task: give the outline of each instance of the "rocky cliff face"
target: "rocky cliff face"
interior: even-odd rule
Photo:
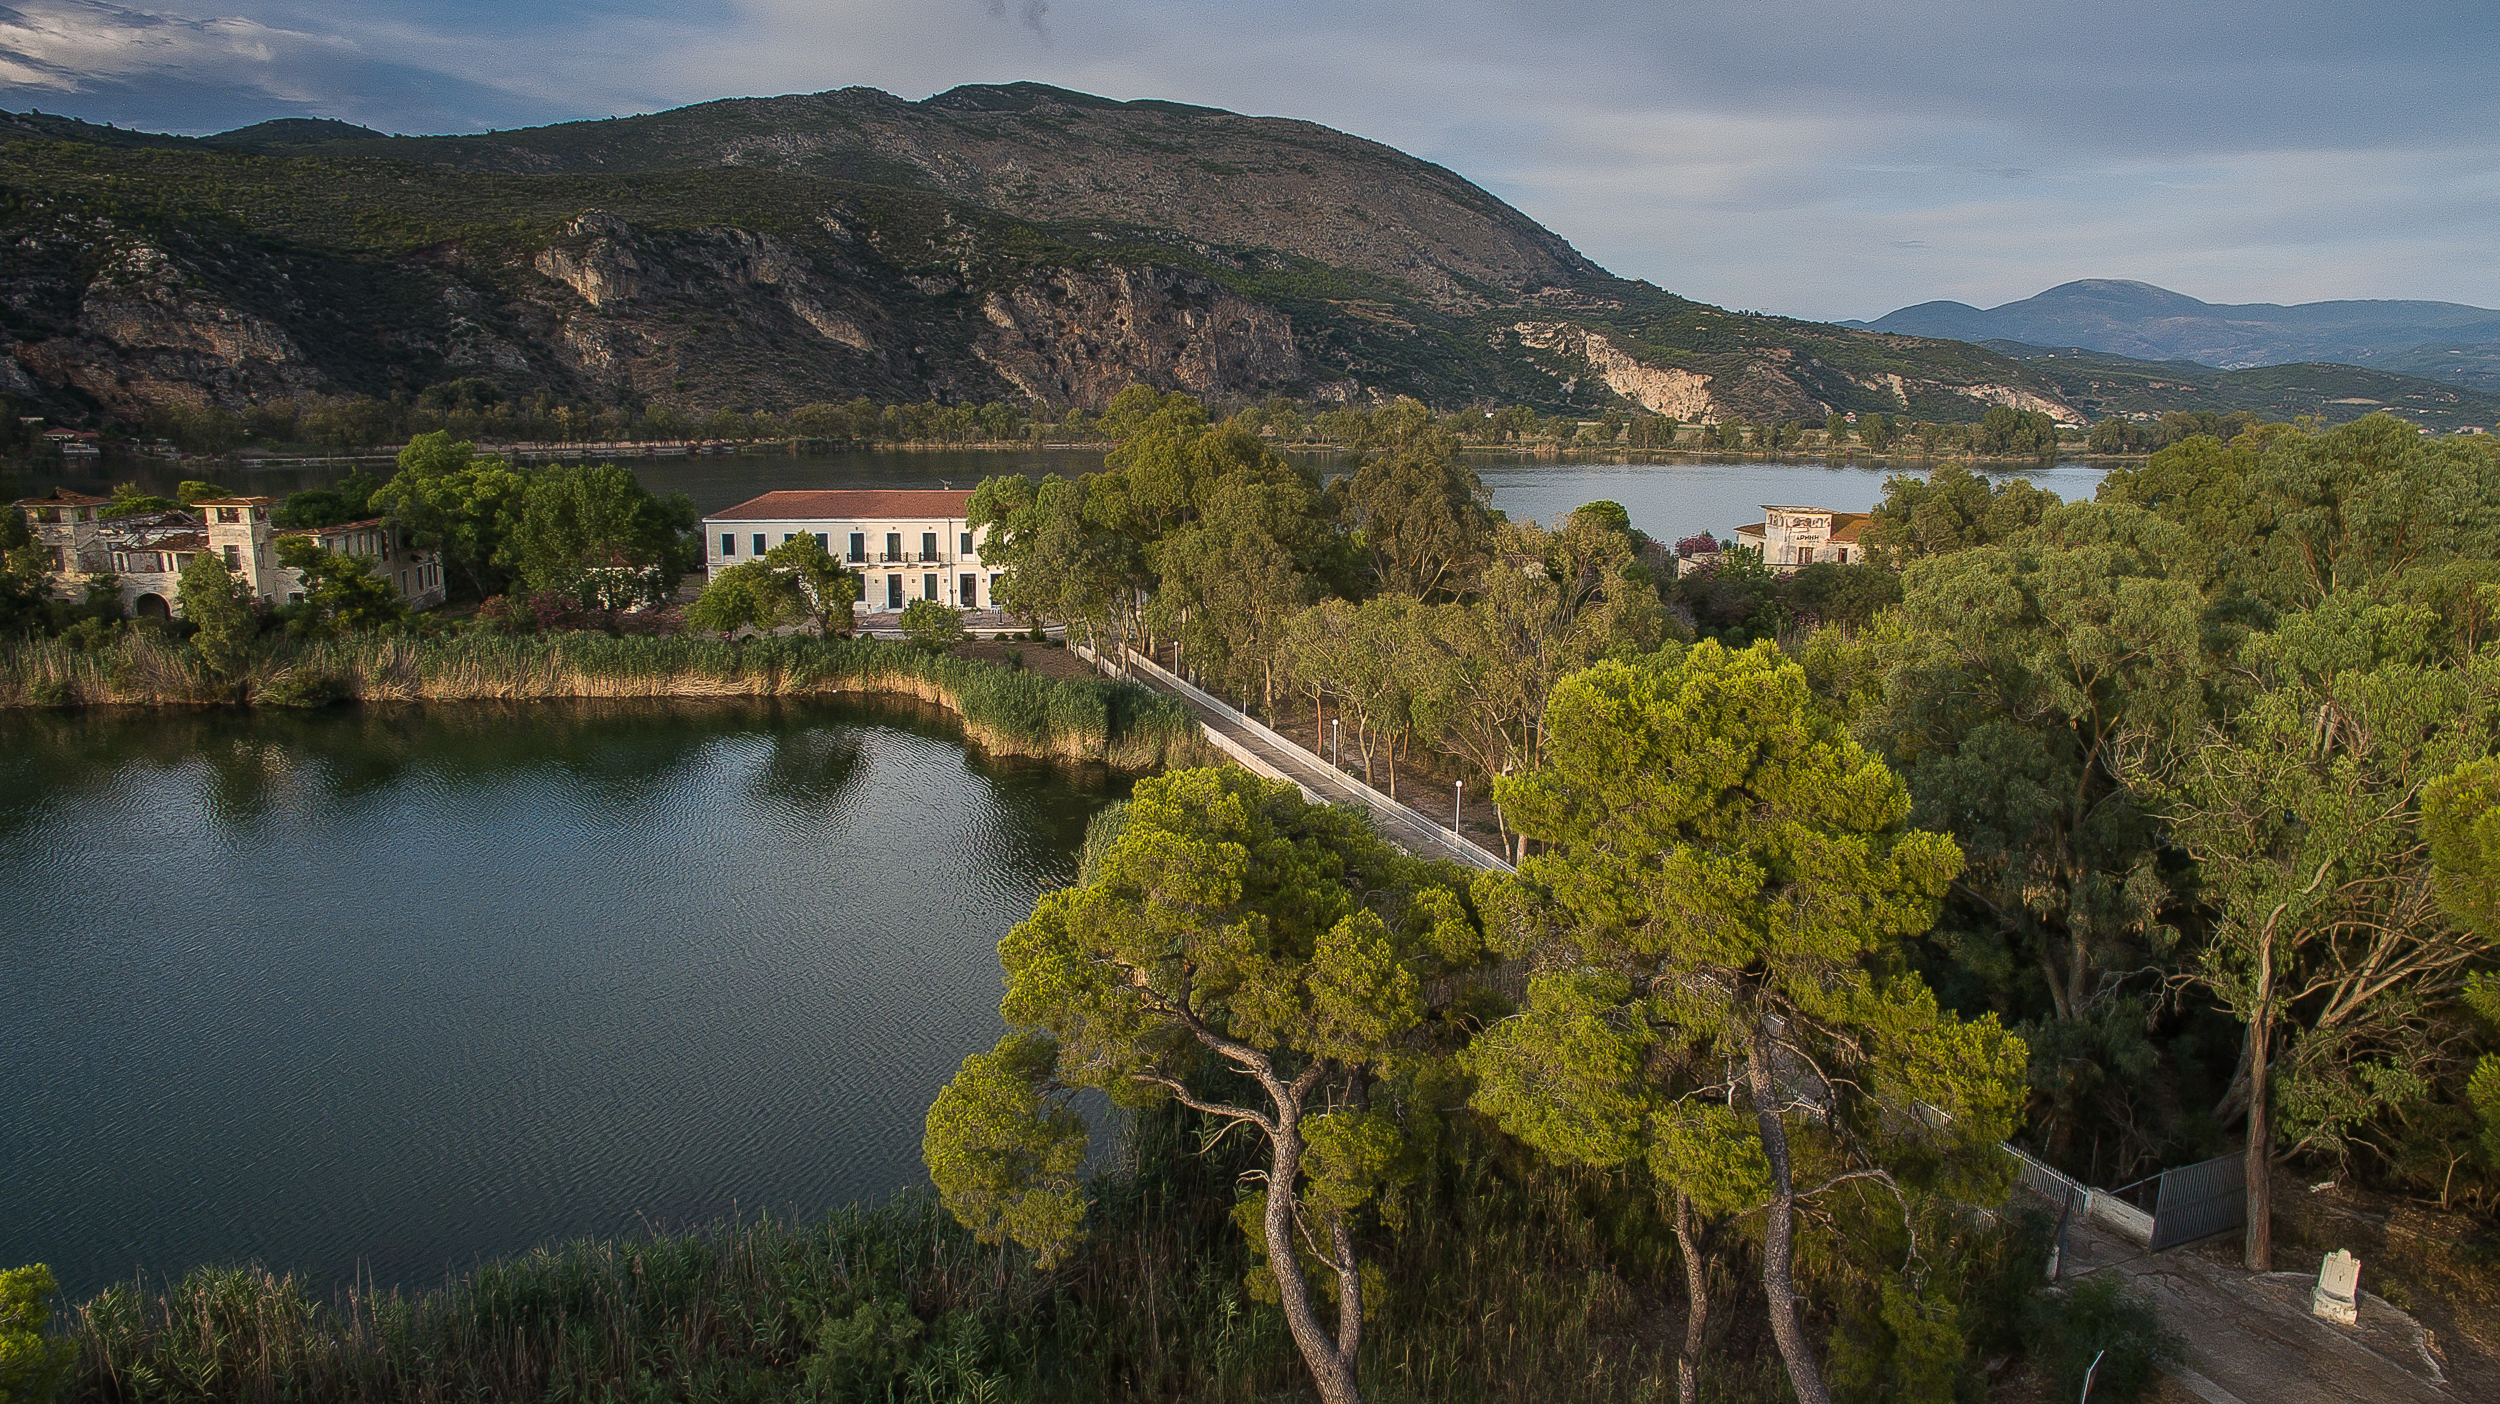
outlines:
[[[2075,415],[2045,372],[1986,348],[1728,313],[1608,275],[1553,234],[1447,170],[1315,125],[1157,103],[1119,103],[1024,84],[960,89],[916,104],[868,90],[704,105],[649,117],[462,138],[386,138],[338,124],[278,123],[197,141],[0,113],[0,327],[11,347],[0,386],[69,416],[323,392],[388,396],[467,376],[569,402],[778,409],[824,400],[1011,400],[1095,409],[1136,380],[1214,398],[1378,399],[1410,393],[1436,406],[1519,402],[1562,413],[1632,406],[1693,421],[1821,418],[1834,409],[1970,420],[1994,403]]]

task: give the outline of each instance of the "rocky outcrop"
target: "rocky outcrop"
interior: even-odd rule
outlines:
[[[1099,409],[1130,383],[1158,384],[1204,395],[1252,394],[1292,387],[1304,377],[1290,319],[1277,310],[1230,294],[1209,280],[1162,269],[1111,269],[1061,272],[1009,292],[992,292],[981,304],[989,328],[973,340],[974,353],[1027,398],[1048,405]]]
[[[1520,322],[1513,328],[1523,345],[1585,362],[1611,392],[1654,413],[1673,416],[1686,422],[1710,423],[1718,418],[1709,390],[1713,376],[1684,370],[1650,366],[1614,346],[1604,335],[1569,322]]]

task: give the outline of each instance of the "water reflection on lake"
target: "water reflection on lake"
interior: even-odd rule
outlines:
[[[1105,775],[969,758],[946,724],[923,713],[833,704],[610,704],[340,709],[316,714],[0,713],[0,880],[13,902],[0,924],[0,1052],[0,1264],[49,1261],[75,1294],[123,1276],[254,1258],[336,1283],[361,1264],[381,1282],[424,1283],[477,1258],[555,1239],[768,1210],[808,1214],[919,1182],[919,1123],[935,1087],[998,1032],[996,942],[1045,889],[1071,880],[1085,820],[1120,788]]]

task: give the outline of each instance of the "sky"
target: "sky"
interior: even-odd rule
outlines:
[[[462,132],[649,111],[718,98],[872,86],[915,100],[963,83],[1034,80],[1122,99],[1157,98],[1311,120],[1393,145],[1457,171],[1541,221],[1610,270],[1715,304],[1817,319],[1865,318],[1936,297],[1994,306],[2078,277],[2138,278],[2218,303],[2392,297],[2500,304],[2500,4],[2481,0],[1787,0],[1442,0],[359,0],[179,0],[161,7],[82,0],[0,0],[0,107],[201,134],[278,116],[330,116],[396,132]]]

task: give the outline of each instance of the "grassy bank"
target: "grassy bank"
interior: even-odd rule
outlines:
[[[89,651],[52,639],[0,649],[0,706],[169,705],[314,706],[337,702],[526,701],[596,698],[810,697],[846,694],[913,698],[957,713],[971,742],[994,754],[1103,763],[1134,772],[1199,761],[1205,757],[1202,735],[1182,704],[1133,683],[1051,677],[986,662],[929,654],[895,643],[786,636],[731,642],[673,637],[619,637],[589,631],[510,637],[477,633],[434,639],[373,635],[314,641],[274,639],[239,677],[220,677],[185,643],[148,631],[128,631]]]

